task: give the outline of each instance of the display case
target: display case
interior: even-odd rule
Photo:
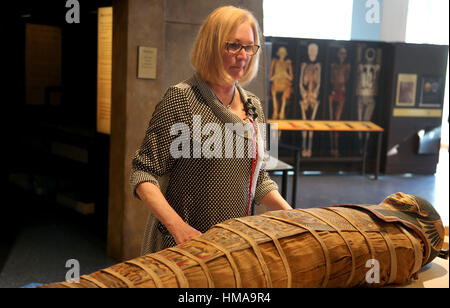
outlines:
[[[381,152],[381,171],[387,173],[434,173],[438,159],[442,113],[446,63],[448,54],[448,46],[427,45],[379,42],[323,40],[316,39],[267,37],[266,41],[271,45],[270,65],[267,77],[267,118],[272,122],[289,120],[318,121],[368,121],[384,129],[384,133]],[[339,170],[350,171],[359,169],[357,157],[362,155],[367,144],[367,167],[373,170],[378,165],[377,154],[379,147],[373,136],[350,130],[344,132],[331,129],[322,132],[289,130],[279,132],[280,143],[297,147],[301,153],[301,169],[308,170],[335,171]],[[280,154],[284,160],[288,161],[289,151],[280,150]],[[341,164],[329,164],[334,161]]]

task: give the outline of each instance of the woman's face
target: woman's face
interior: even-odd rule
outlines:
[[[224,67],[226,71],[234,80],[238,80],[244,75],[247,70],[251,57],[247,55],[244,49],[241,49],[237,54],[233,54],[229,53],[225,48],[222,55]],[[233,34],[228,37],[227,42],[235,43],[239,43],[243,45],[249,45],[254,44],[254,34],[251,26],[249,22],[244,22],[239,26]]]

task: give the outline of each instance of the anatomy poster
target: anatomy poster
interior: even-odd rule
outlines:
[[[300,120],[319,120],[323,119],[322,112],[323,107],[322,100],[323,84],[324,62],[326,51],[326,45],[316,40],[301,40],[298,46],[299,60],[297,64],[297,73],[299,77],[298,84],[299,91],[298,104],[300,111]],[[313,157],[314,131],[302,131],[302,157]]]
[[[296,95],[295,90],[295,79],[296,51],[296,40],[278,40],[272,43],[272,57],[269,70],[269,89],[268,97],[269,95],[268,118],[274,120],[294,119],[293,113]]]
[[[327,74],[327,94],[325,100],[326,107],[325,110],[325,119],[334,121],[351,120],[352,116],[351,83],[353,64],[354,51],[351,45],[342,43],[330,43],[328,49]],[[330,132],[330,155],[335,157],[340,156],[340,140],[342,140],[342,134],[338,132]]]
[[[377,106],[379,94],[379,86],[382,58],[382,49],[377,47],[376,45],[359,44],[356,51],[355,84],[356,108],[356,120],[361,121],[371,121],[373,117],[375,109]]]
[[[273,120],[342,121],[375,121],[379,118],[380,102],[380,86],[382,70],[383,49],[380,43],[325,40],[316,39],[276,38],[269,37],[265,39],[272,44],[270,67],[268,71],[268,119]],[[341,157],[354,154],[362,151],[361,145],[365,142],[362,133],[352,134],[330,131],[324,132],[300,131],[285,133],[278,133],[282,143],[295,144],[301,148],[301,157],[308,158],[320,156]],[[433,98],[427,93],[424,102]]]

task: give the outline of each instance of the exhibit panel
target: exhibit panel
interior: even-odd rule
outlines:
[[[392,54],[391,81],[389,85],[388,102],[385,113],[387,130],[386,138],[384,172],[388,174],[405,173],[434,174],[439,157],[442,116],[448,52],[448,46],[397,43],[392,45],[393,52]]]
[[[297,48],[295,39],[281,39],[271,43],[272,48],[271,51],[272,56],[270,60],[268,78],[268,86],[269,102],[267,118],[276,119],[280,119],[280,120],[291,117],[293,112],[295,112],[294,105],[296,101],[296,84],[295,86],[296,74],[295,69],[297,61]]]
[[[300,110],[300,120],[319,120],[323,119],[323,106],[322,102],[323,98],[325,64],[326,56],[326,48],[323,42],[311,40],[299,40],[298,47],[298,53],[299,61],[297,65],[299,93],[298,102]],[[309,157],[313,156],[313,144],[316,144],[315,148],[317,148],[317,141],[314,143],[314,132],[311,131],[307,132],[305,131],[301,133],[302,147],[302,157]]]
[[[328,51],[328,63],[326,79],[328,86],[326,90],[326,108],[325,118],[334,121],[348,120],[352,119],[353,108],[353,104],[351,104],[352,76],[354,64],[352,62],[354,51],[354,46],[340,42],[330,43]],[[336,157],[345,149],[340,145],[349,143],[347,139],[348,135],[337,132],[330,132],[330,155]]]
[[[344,169],[351,170],[359,169],[362,161],[364,166],[367,157],[371,160],[371,165],[375,165],[378,147],[377,138],[368,133],[349,129],[344,132],[333,128],[338,121],[373,121],[374,124],[381,125],[380,116],[383,91],[380,85],[383,79],[383,60],[385,44],[381,43],[314,39],[267,37],[266,41],[272,45],[272,72],[275,63],[280,62],[277,52],[288,53],[293,67],[293,77],[290,73],[290,65],[283,70],[290,86],[287,97],[284,112],[273,112],[275,105],[281,110],[283,103],[281,93],[275,95],[274,91],[268,91],[269,112],[268,119],[272,122],[281,122],[290,120],[299,121],[328,121],[329,129],[317,132],[312,126],[310,130],[279,129],[280,156],[288,162],[292,153],[292,147],[296,148],[296,156],[301,157],[301,169],[315,168],[326,171],[337,164],[324,165],[323,162],[332,162],[347,163]],[[272,73],[268,79],[268,88],[273,90],[277,86]]]
[[[61,83],[62,73],[61,68],[62,62],[61,58],[62,46],[62,31],[60,27],[55,26],[25,23],[25,96],[27,105],[42,105],[46,104],[53,105],[59,105],[61,98]]]
[[[440,132],[445,84],[445,72],[449,46],[426,45],[380,42],[348,41],[271,37],[267,37],[266,41],[272,44],[272,59],[268,81],[268,119],[272,122],[291,120],[318,121],[369,121],[383,128],[384,132],[381,155],[381,171],[388,173],[420,173],[431,174],[435,172],[440,144]],[[357,131],[345,133],[334,131],[331,126],[327,132],[280,130],[279,135],[279,143],[286,148],[291,147],[291,151],[280,149],[280,156],[288,161],[292,151],[292,147],[296,147],[302,159],[300,168],[327,171],[340,170],[333,168],[334,164],[316,164],[322,162],[348,162],[353,164],[341,166],[341,170],[353,171],[360,167],[353,163],[361,161],[361,156],[367,155],[369,169],[378,168],[378,142],[374,135],[366,134]]]

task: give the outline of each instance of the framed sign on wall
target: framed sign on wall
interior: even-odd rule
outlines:
[[[442,103],[442,98],[444,87],[442,80],[443,79],[439,77],[427,76],[421,76],[420,90],[419,107],[440,107]]]
[[[396,106],[415,106],[416,89],[417,83],[417,74],[398,74],[397,85],[396,102]]]
[[[141,46],[138,46],[138,59],[137,78],[142,79],[156,79],[157,56],[157,48]]]

